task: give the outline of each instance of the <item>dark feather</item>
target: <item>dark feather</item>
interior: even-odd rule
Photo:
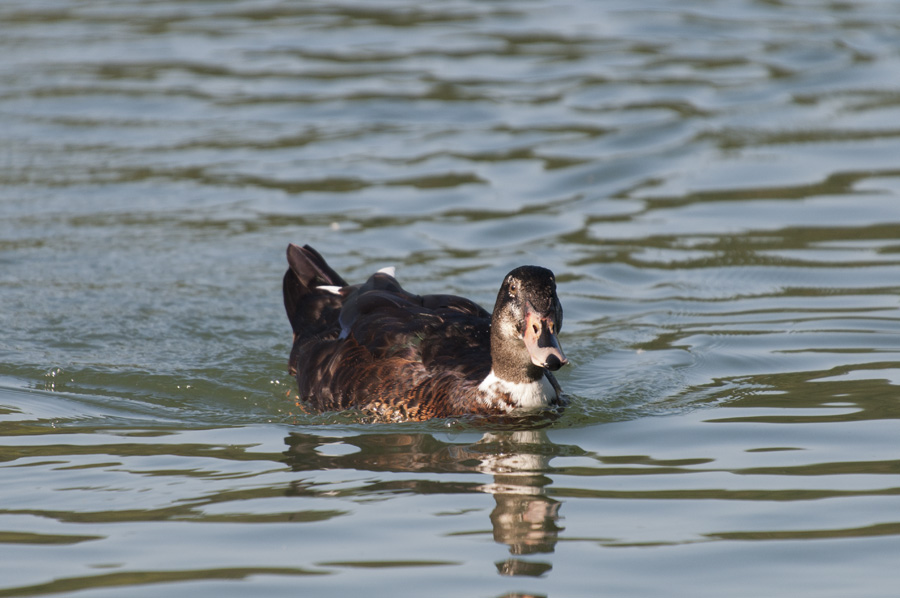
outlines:
[[[335,326],[341,309],[342,298],[328,291],[319,289],[320,286],[331,286],[346,287],[346,282],[330,268],[320,254],[308,245],[301,247],[291,244],[286,251],[289,267],[283,279],[283,292],[285,308],[293,331],[294,345],[289,363],[290,373],[295,374],[298,361],[297,349],[299,340],[334,335]]]

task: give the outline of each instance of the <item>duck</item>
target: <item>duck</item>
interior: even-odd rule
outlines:
[[[363,283],[349,285],[313,247],[289,244],[287,250],[288,268],[283,279],[284,304],[294,337],[287,370],[296,378],[301,404],[318,413],[353,410],[363,412],[376,421],[425,421],[433,418],[510,417],[559,411],[565,403],[561,389],[553,373],[569,363],[557,339],[564,318],[553,272],[545,267],[527,265],[515,268],[504,277],[491,313],[470,299],[448,294],[414,295],[401,287],[392,268],[379,269]]]

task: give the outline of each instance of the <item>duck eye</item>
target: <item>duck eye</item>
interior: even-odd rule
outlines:
[[[517,292],[517,285],[515,282],[511,282],[509,286],[509,292],[510,296],[516,296]]]

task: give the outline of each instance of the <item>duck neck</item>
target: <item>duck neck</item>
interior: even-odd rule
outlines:
[[[497,327],[492,326],[491,337],[492,372],[499,379],[513,383],[526,384],[541,380],[544,375],[544,368],[533,364],[526,348],[522,342],[502,337],[497,331]]]

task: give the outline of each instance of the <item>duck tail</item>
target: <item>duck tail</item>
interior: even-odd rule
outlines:
[[[290,243],[287,249],[288,268],[283,279],[284,305],[293,330],[295,343],[299,337],[321,334],[336,323],[343,297],[335,293],[335,289],[347,286],[343,278],[334,271],[317,251],[308,245],[301,247]],[[331,287],[326,290],[318,287]]]

